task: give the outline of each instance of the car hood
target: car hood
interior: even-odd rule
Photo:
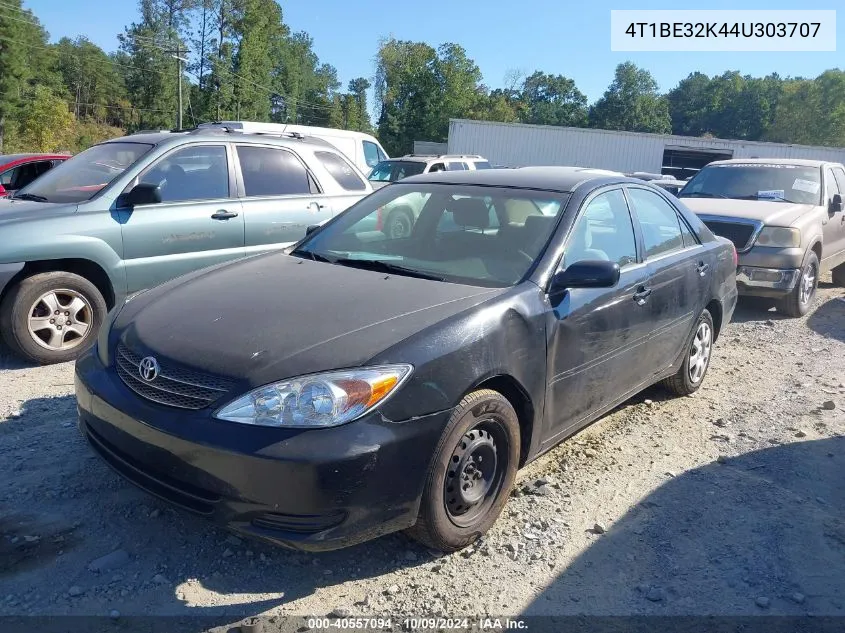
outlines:
[[[6,198],[0,199],[0,226],[6,224],[23,220],[41,219],[45,217],[49,217],[68,214],[76,212],[77,208],[77,204],[51,203],[46,203],[24,200],[17,200]]]
[[[697,214],[712,215],[757,220],[769,225],[789,226],[801,216],[815,209],[814,205],[769,201],[702,198],[689,198],[685,197],[680,200],[691,210]]]
[[[232,378],[253,387],[293,376],[340,368],[357,366],[419,331],[505,291],[379,273],[307,260],[277,253],[249,258],[182,277],[135,297],[124,307],[114,325],[118,337],[136,352],[205,372]]]

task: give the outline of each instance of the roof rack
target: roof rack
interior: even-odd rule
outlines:
[[[250,137],[259,136],[302,141],[306,143],[315,144],[328,147],[334,147],[331,143],[317,137],[310,136],[306,136],[301,133],[296,131],[284,132],[274,132],[246,131],[228,126],[220,125],[219,126],[199,127],[189,130],[187,134],[225,134],[240,135]]]
[[[482,156],[478,155],[462,154],[420,154],[413,153],[405,155],[409,157],[432,158],[455,158],[474,159],[478,159],[485,160]]]

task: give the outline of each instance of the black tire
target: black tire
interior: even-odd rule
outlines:
[[[807,314],[812,306],[816,293],[819,275],[819,261],[817,255],[811,251],[807,257],[802,267],[800,276],[796,286],[790,294],[779,302],[777,307],[778,311],[790,317],[796,318],[801,317]],[[812,276],[811,288],[808,295],[805,291],[805,282],[808,278],[808,276]]]
[[[24,279],[10,289],[0,304],[0,329],[3,339],[12,351],[25,359],[38,364],[52,364],[73,360],[93,345],[107,312],[105,300],[97,288],[87,279],[72,273],[57,271],[36,274]],[[51,315],[48,302],[42,299],[53,292],[59,308],[67,308]],[[30,332],[30,316],[47,319],[54,317],[54,323],[44,322],[42,330],[36,324]],[[62,346],[51,345],[50,335],[55,332],[61,338]],[[79,297],[85,306],[75,310],[71,302]],[[87,325],[83,333],[79,333],[83,325]],[[68,327],[67,320],[72,320],[72,325]]]
[[[509,401],[497,391],[482,389],[467,395],[453,412],[437,448],[426,481],[416,524],[407,531],[409,535],[434,550],[452,552],[464,548],[482,536],[496,521],[507,501],[515,479],[520,452],[520,429],[517,415]],[[460,480],[466,484],[465,475],[469,477],[469,482],[463,493],[453,485]],[[470,505],[461,510],[463,502],[472,496]],[[457,463],[460,467],[450,470],[449,466]]]
[[[705,309],[698,318],[692,335],[687,344],[683,362],[676,374],[661,381],[664,387],[678,396],[687,396],[698,390],[703,383],[712,357],[712,349],[715,336],[715,331],[712,317],[709,311]],[[699,335],[704,327],[709,333],[709,342],[703,367],[699,371],[693,371],[693,360],[697,362],[700,357],[697,350],[701,348],[702,342]]]
[[[410,210],[403,208],[399,208],[390,212],[384,225],[383,233],[392,239],[398,239],[405,238],[410,236],[413,228],[413,216]]]
[[[840,264],[840,265],[832,269],[832,280],[834,284],[841,287],[845,287],[845,264]]]

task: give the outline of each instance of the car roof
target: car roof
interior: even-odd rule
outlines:
[[[512,169],[468,170],[435,172],[407,177],[399,183],[460,184],[534,189],[565,193],[573,192],[580,184],[590,181],[596,181],[596,184],[608,184],[616,182],[626,182],[641,185],[649,185],[645,181],[626,177],[620,173],[581,167],[555,166],[545,167],[524,167]]]
[[[156,145],[171,142],[175,145],[185,143],[189,141],[233,141],[243,144],[277,144],[285,146],[304,144],[320,146],[336,153],[341,153],[336,147],[327,141],[316,137],[285,135],[273,133],[262,133],[242,132],[238,130],[230,131],[220,128],[199,128],[195,130],[171,132],[166,131],[156,132],[145,132],[109,139],[103,143],[140,143]]]
[[[750,158],[746,159],[734,159],[714,161],[707,165],[755,164],[767,164],[788,165],[814,167],[820,167],[829,164],[839,164],[832,161],[827,161],[808,159],[765,158]]]

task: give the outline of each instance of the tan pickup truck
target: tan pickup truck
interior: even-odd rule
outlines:
[[[678,194],[682,201],[701,218],[714,233],[732,240],[738,252],[737,285],[740,294],[777,299],[779,311],[794,317],[805,315],[812,305],[820,274],[832,270],[834,283],[845,286],[845,170],[841,164],[821,161],[790,159],[734,159],[713,162],[701,169]]]

